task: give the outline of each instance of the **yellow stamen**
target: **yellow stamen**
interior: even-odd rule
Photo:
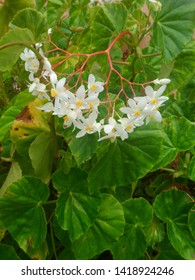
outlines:
[[[83,104],[84,103],[80,100],[79,99],[76,103],[76,105],[79,109]]]
[[[88,104],[91,110],[93,108],[93,104],[94,103],[90,102]]]
[[[51,89],[51,96],[53,97],[57,96],[58,92],[54,89]]]
[[[126,131],[129,132],[132,128],[132,126],[131,125],[127,125],[126,127]]]
[[[44,93],[40,91],[39,90],[38,95],[42,95]]]
[[[86,131],[89,132],[93,131],[93,127],[90,125],[89,124],[86,128]]]
[[[115,137],[113,136],[111,136],[110,139],[111,142],[114,142],[115,141]]]
[[[157,105],[158,103],[158,101],[156,99],[152,99],[151,102],[153,105]]]
[[[134,113],[136,117],[139,117],[141,115],[140,111],[137,111]]]
[[[91,90],[94,91],[98,88],[97,87],[94,83],[91,87]]]
[[[64,121],[67,121],[65,122],[69,121],[70,117],[69,119],[69,116],[65,116],[63,117]]]

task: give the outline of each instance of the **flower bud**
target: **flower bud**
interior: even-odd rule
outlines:
[[[154,10],[152,11],[159,12],[160,12],[162,5],[160,1],[154,0],[149,0],[151,8]]]

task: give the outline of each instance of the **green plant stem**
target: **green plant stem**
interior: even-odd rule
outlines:
[[[52,244],[53,252],[56,260],[58,260],[56,249],[55,244],[54,236],[53,231],[52,224],[50,221],[50,231]]]
[[[56,139],[55,123],[54,115],[51,115],[51,118],[49,123],[50,127],[52,141],[54,146],[54,160],[53,167],[55,171],[57,167],[58,157],[59,150],[57,138]]]
[[[130,62],[116,61],[112,61],[113,64],[126,65],[130,65],[131,63]]]
[[[48,205],[53,204],[57,202],[57,200],[52,200],[48,201],[42,205]]]

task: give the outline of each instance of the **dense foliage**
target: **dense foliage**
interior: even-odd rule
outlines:
[[[180,259],[195,259],[195,75],[195,43],[193,37],[195,22],[195,0],[146,0],[100,1],[78,0],[20,0],[16,1],[6,0],[0,6],[0,189],[0,259]]]

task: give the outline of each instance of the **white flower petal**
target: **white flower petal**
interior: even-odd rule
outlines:
[[[50,76],[50,80],[52,84],[53,88],[55,83],[56,84],[58,80],[57,81],[57,76],[55,72],[51,71],[53,72],[48,76]]]
[[[76,138],[79,138],[85,135],[86,133],[87,132],[83,129],[84,130],[79,131],[76,136]]]
[[[63,78],[59,80],[56,85],[56,90],[59,91],[63,90],[64,85],[66,81],[66,78]]]
[[[77,89],[76,94],[76,96],[80,99],[84,99],[85,97],[85,89],[84,85],[82,85]]]
[[[112,131],[113,127],[113,125],[112,125],[106,124],[108,125],[104,125],[103,129],[104,127],[104,131],[107,135],[108,134]]]
[[[146,86],[145,91],[146,95],[150,97],[151,99],[153,97],[154,93],[154,91],[152,87],[150,86]]]
[[[92,74],[90,74],[88,78],[88,84],[93,84],[95,81],[95,76]]]
[[[162,95],[166,88],[166,85],[162,85],[156,92],[156,97],[160,97]]]

